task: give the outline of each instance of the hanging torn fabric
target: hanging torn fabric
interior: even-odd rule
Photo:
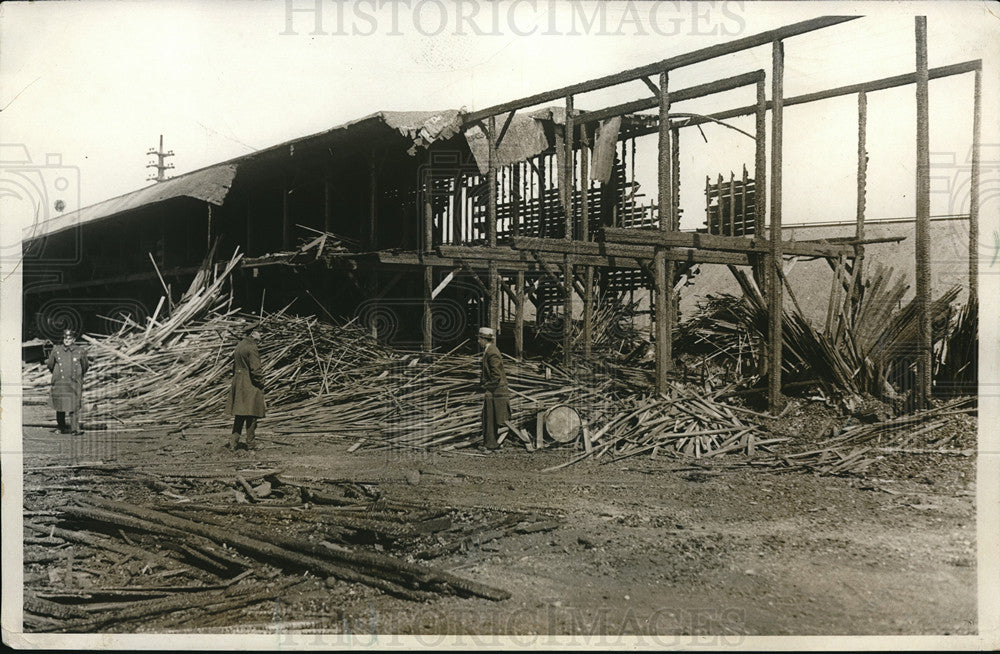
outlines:
[[[590,179],[604,183],[610,180],[613,165],[616,153],[616,145],[622,120],[620,116],[601,121],[595,132]]]

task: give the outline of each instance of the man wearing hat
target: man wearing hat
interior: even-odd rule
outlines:
[[[71,329],[64,329],[62,343],[54,346],[46,361],[46,365],[52,373],[52,385],[51,396],[57,419],[57,433],[81,434],[79,416],[82,405],[83,377],[88,368],[89,362],[85,349],[75,343],[76,333]],[[69,428],[66,423],[66,414],[69,414]]]
[[[240,434],[246,425],[246,446],[249,451],[255,449],[254,442],[258,418],[265,416],[265,407],[263,391],[264,386],[258,349],[258,344],[262,336],[259,325],[254,325],[247,329],[242,339],[234,351],[233,379],[227,402],[227,412],[235,417],[228,447],[234,451],[238,446]]]
[[[484,351],[482,360],[480,385],[484,391],[484,402],[482,414],[485,450],[498,450],[498,429],[504,426],[510,416],[509,393],[501,355],[495,343],[495,333],[491,328],[481,327],[478,333],[478,342]]]

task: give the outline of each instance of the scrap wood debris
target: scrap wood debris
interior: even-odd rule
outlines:
[[[555,470],[591,457],[597,459],[608,455],[604,462],[610,462],[645,453],[706,458],[729,452],[753,456],[757,450],[767,451],[769,446],[789,440],[785,438],[766,438],[761,427],[752,423],[751,419],[764,419],[768,416],[744,408],[726,404],[718,400],[730,387],[712,393],[696,392],[674,381],[669,395],[637,397],[615,409],[602,426],[594,425],[594,434],[585,434],[585,452],[565,462],[546,470]]]
[[[279,469],[246,469],[235,472],[182,473],[148,465],[77,464],[69,466],[38,466],[25,471],[25,625],[35,631],[127,630],[153,619],[158,628],[172,628],[190,621],[204,624],[205,614],[223,613],[273,601],[307,578],[323,581],[331,594],[352,594],[358,586],[413,601],[428,601],[448,594],[500,601],[510,597],[510,592],[454,574],[428,561],[515,534],[554,530],[561,522],[560,516],[496,509],[441,506],[386,497],[376,483],[288,476]],[[87,491],[96,482],[105,490],[100,498]]]
[[[173,425],[176,432],[190,427],[220,429],[229,425],[223,409],[231,375],[231,352],[246,326],[259,322],[263,337],[260,348],[268,404],[267,427],[277,434],[322,433],[355,437],[350,452],[360,448],[464,448],[479,441],[481,394],[478,384],[479,357],[454,353],[413,353],[387,347],[354,321],[337,325],[280,311],[249,316],[233,308],[224,283],[242,258],[238,250],[225,265],[212,265],[209,258],[179,303],[161,317],[162,302],[145,326],[126,321],[119,332],[103,338],[88,338],[93,362],[86,380],[85,396],[98,398],[90,420],[96,424]],[[609,373],[615,366],[596,366],[586,375],[551,364],[522,363],[508,357],[505,363],[511,394],[510,438],[532,450],[534,418],[546,409],[560,404],[579,409],[585,425],[572,443],[583,451],[564,465],[591,457],[608,462],[640,454],[694,457],[739,454],[752,456],[786,440],[765,432],[770,417],[725,401],[735,386],[673,384],[670,395],[649,395],[633,375]],[[819,333],[794,311],[785,313],[786,367],[789,373],[820,375],[829,386],[859,393],[887,380],[889,368],[909,366],[910,358],[896,358],[916,327],[912,304],[892,314],[905,284],[889,285],[889,273],[878,270],[853,303],[846,299],[837,319],[831,313],[828,330]],[[744,287],[744,299],[727,303],[730,320],[718,322],[714,347],[742,352],[746,345],[744,335],[727,344],[734,333],[765,330],[766,306],[758,290],[742,271],[734,270]],[[947,323],[954,289],[933,303],[939,334],[953,334],[946,347],[951,378],[959,379],[969,371],[955,362],[975,335],[973,309],[960,314],[950,332],[938,323]],[[23,385],[41,395],[47,389],[49,372],[37,363],[26,367]],[[710,324],[700,319],[695,332],[704,339]],[[889,324],[883,334],[872,326]]]
[[[903,306],[902,299],[909,288],[902,278],[893,279],[892,270],[876,265],[862,285],[837,277],[831,293],[825,325],[820,329],[811,325],[794,301],[786,307],[783,316],[783,372],[788,382],[814,380],[832,393],[851,396],[868,395],[892,401],[900,400],[904,394],[896,389],[908,388],[907,379],[914,367],[919,313],[915,298]],[[701,348],[709,358],[720,357],[749,370],[758,366],[759,354],[768,335],[767,301],[755,284],[742,270],[732,268],[733,273],[744,292],[741,297],[722,295],[710,298],[699,315],[680,327],[679,342],[682,348]],[[960,288],[955,286],[930,303],[934,341],[940,369],[944,343],[950,344],[952,377],[964,369],[959,361],[961,353],[968,354],[975,335],[975,308],[963,312],[964,321],[950,320],[952,306],[959,296]],[[949,380],[943,379],[938,391],[949,389]],[[858,290],[845,293],[844,284]]]
[[[830,437],[822,440],[806,451],[793,453],[773,453],[747,462],[748,465],[759,466],[791,471],[807,471],[825,475],[860,474],[880,456],[886,453],[915,454],[942,454],[957,453],[968,455],[974,454],[975,430],[961,429],[961,434],[949,433],[944,438],[934,439],[932,435],[961,417],[978,414],[976,397],[962,397],[912,414],[868,424],[847,424]],[[953,446],[960,440],[959,445],[973,445],[972,449],[960,449]],[[921,441],[932,447],[913,447]]]

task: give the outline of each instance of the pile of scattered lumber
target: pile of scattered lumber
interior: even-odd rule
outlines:
[[[978,302],[972,301],[964,305],[955,315],[947,337],[940,345],[935,363],[935,394],[946,397],[969,394],[976,394],[978,386]]]
[[[277,432],[358,434],[366,447],[463,447],[479,440],[482,395],[479,386],[480,357],[451,352],[440,354],[414,353],[388,348],[355,322],[337,325],[281,312],[245,315],[232,308],[222,283],[241,259],[237,252],[226,266],[215,272],[208,263],[169,316],[161,319],[159,309],[145,325],[125,324],[118,333],[99,338],[86,337],[92,362],[86,378],[84,398],[95,406],[88,414],[89,424],[124,422],[134,426],[166,423],[178,431],[190,427],[224,428],[230,420],[224,410],[232,375],[232,352],[248,325],[258,324],[263,337],[259,346],[268,407],[266,427]],[[541,409],[562,403],[585,410],[613,401],[615,381],[610,375],[573,375],[554,365],[528,364],[508,358],[505,363],[511,394],[512,424],[532,420]],[[47,389],[50,375],[41,363],[25,368],[24,385],[40,395]]]
[[[158,629],[206,623],[206,615],[232,613],[230,621],[241,621],[245,607],[279,599],[305,578],[322,579],[334,598],[359,586],[416,602],[447,595],[503,600],[511,593],[451,573],[426,561],[472,548],[507,535],[552,530],[560,524],[559,516],[492,509],[457,508],[390,498],[373,482],[294,477],[276,469],[169,471],[162,466],[79,464],[28,467],[25,480],[25,621],[29,630],[71,632],[133,629],[154,620]],[[89,491],[95,483],[104,489],[100,498]]]
[[[901,304],[908,287],[902,278],[893,279],[892,270],[876,265],[862,284],[838,274],[832,287],[825,325],[820,330],[806,319],[791,293],[783,314],[783,378],[791,384],[814,380],[832,394],[867,395],[887,399],[898,399],[897,389],[907,389],[915,367],[918,317],[916,300]],[[703,306],[701,314],[681,328],[680,345],[699,349],[710,357],[733,361],[743,369],[752,370],[757,367],[768,333],[767,302],[753,280],[741,270],[733,268],[733,272],[743,291],[742,297],[723,295],[713,297]],[[955,330],[949,327],[950,308],[961,293],[956,285],[931,302],[934,346],[940,351],[942,342]],[[975,322],[974,314],[966,324]]]
[[[707,458],[726,453],[753,455],[757,452],[768,452],[773,445],[790,439],[786,438],[767,438],[758,424],[769,416],[722,402],[719,398],[733,387],[728,387],[709,392],[673,382],[669,394],[632,398],[615,406],[600,422],[592,422],[583,433],[584,452],[566,462],[546,470],[555,470],[588,458],[599,459],[606,456],[603,462],[612,462],[640,454],[684,456],[698,458]]]
[[[916,412],[912,414],[870,424],[858,424],[847,426],[831,437],[820,442],[807,451],[789,454],[769,455],[750,461],[750,465],[770,467],[785,470],[799,470],[828,475],[859,474],[875,461],[881,453],[890,452],[917,454],[947,454],[950,450],[945,448],[953,435],[934,441],[935,448],[912,448],[918,438],[928,440],[928,435],[948,424],[950,418],[961,415],[973,415],[977,413],[976,397],[965,397],[946,402],[936,407]]]

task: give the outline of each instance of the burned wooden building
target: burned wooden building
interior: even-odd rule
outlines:
[[[927,96],[930,79],[966,74],[975,75],[974,113],[979,118],[981,61],[968,61],[933,69],[927,68],[925,20],[916,19],[917,65],[914,72],[791,97],[783,92],[784,40],[856,19],[834,16],[808,20],[476,111],[384,112],[196,171],[40,224],[25,243],[25,330],[49,337],[69,320],[86,329],[100,329],[100,318],[122,311],[153,313],[164,288],[179,296],[207,254],[226,261],[237,248],[245,255],[233,292],[247,311],[263,306],[359,320],[397,344],[431,350],[461,342],[482,325],[493,326],[516,356],[535,346],[560,349],[568,361],[575,351],[591,353],[595,297],[640,289],[650,294],[658,386],[662,388],[673,361],[670,335],[676,320],[676,285],[691,265],[710,264],[750,267],[770,306],[769,396],[775,405],[781,391],[782,263],[786,257],[821,258],[844,280],[860,275],[865,247],[865,97],[870,93],[912,84],[917,96],[916,295],[928,298]],[[782,237],[782,141],[784,108],[846,96],[858,96],[858,196],[855,233],[848,237],[802,241]],[[706,216],[704,230],[680,231],[680,132],[688,128],[752,116],[755,156],[740,176],[705,180]],[[760,46],[771,48],[771,70],[751,70],[681,88],[671,82],[671,71]],[[638,82],[650,91],[647,97],[595,110],[577,109],[579,95]],[[683,111],[685,101],[707,98],[737,89],[752,89],[756,102],[702,114]],[[968,284],[975,295],[978,201],[978,128],[975,124]],[[656,182],[644,188],[636,179],[635,152],[651,142]],[[920,344],[928,357],[923,370],[929,376],[930,334]]]

